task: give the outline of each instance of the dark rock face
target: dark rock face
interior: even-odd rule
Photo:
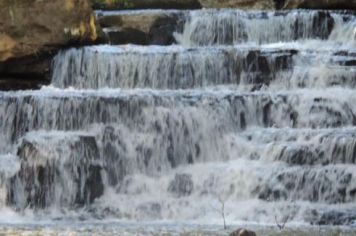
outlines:
[[[147,43],[147,34],[139,30],[131,28],[125,28],[115,31],[111,31],[107,32],[108,37],[111,44],[117,45],[122,44],[128,44],[133,43],[131,44],[146,45]]]
[[[96,0],[92,0],[94,9],[99,9],[111,10],[120,9],[196,9],[201,8],[201,6],[198,0],[143,0],[131,0],[126,3],[103,3],[103,1]]]
[[[268,85],[276,77],[275,73],[284,70],[291,69],[293,64],[293,56],[299,52],[293,50],[289,50],[278,52],[269,51],[271,52],[265,52],[257,50],[253,51],[249,51],[246,57],[243,61],[242,66],[242,70],[248,72],[246,75],[246,79],[249,83],[259,85],[263,84]],[[271,59],[271,55],[277,55]]]
[[[217,0],[199,0],[202,6],[206,8],[231,8],[252,9],[273,9],[274,5],[274,1],[272,0]]]
[[[173,33],[177,31],[178,26],[179,22],[178,21],[178,17],[174,16],[168,17],[170,16],[165,16],[167,17],[162,17],[157,19],[153,24],[148,34],[148,40],[149,44],[160,45],[170,45],[176,43],[176,41],[173,35]]]
[[[183,26],[183,17],[180,16],[180,13],[162,12],[158,12],[148,13],[150,14],[144,13],[122,15],[99,15],[99,19],[100,25],[104,28],[107,33],[110,43],[115,45],[132,43],[142,45],[170,45],[176,43],[173,33],[179,31]]]
[[[174,180],[169,184],[168,191],[172,193],[177,197],[188,196],[193,192],[194,186],[191,176],[186,174],[176,174]]]
[[[101,141],[103,146],[103,151],[104,167],[108,175],[108,180],[110,185],[115,186],[122,181],[127,174],[128,170],[127,170],[129,164],[127,158],[127,148],[125,144],[122,140],[122,136],[120,134],[116,133],[113,127],[107,126],[109,127],[105,127],[103,137]]]
[[[152,202],[148,202],[150,203],[144,203],[140,205],[136,208],[136,214],[140,215],[142,217],[150,219],[150,218],[159,219],[162,217],[161,214],[162,208],[160,204],[158,203]]]
[[[320,201],[332,204],[339,203],[353,202],[356,198],[352,184],[354,180],[353,173],[340,169],[329,167],[319,170],[304,167],[304,169],[302,168],[287,172],[275,173],[273,177],[269,178],[269,181],[256,190],[259,198],[267,201],[282,200],[290,200],[301,199],[313,202],[320,202]],[[299,175],[302,171],[303,175]]]
[[[104,188],[101,175],[102,168],[99,159],[99,152],[94,137],[86,136],[77,136],[74,140],[70,138],[66,139],[52,140],[51,137],[41,137],[44,142],[36,140],[30,140],[24,139],[18,150],[18,156],[22,159],[21,168],[17,175],[11,179],[8,200],[10,204],[21,210],[27,207],[35,208],[47,208],[51,206],[61,207],[76,206],[80,207],[91,203],[103,194]]]
[[[293,9],[297,8],[316,9],[345,9],[356,10],[356,3],[355,1],[345,0],[279,0],[275,0],[278,4],[278,6],[282,6],[283,9]]]
[[[324,165],[344,163],[356,164],[356,147],[354,143],[354,139],[352,138],[347,142],[343,141],[335,142],[328,142],[326,137],[326,141],[320,143],[320,145],[312,146],[314,145],[287,146],[289,145],[283,147],[280,153],[276,158],[276,160],[281,160],[291,165],[312,165],[319,164]],[[325,145],[329,145],[330,149],[324,149]]]
[[[327,39],[330,34],[332,31],[335,23],[334,19],[331,15],[330,12],[319,10],[321,11],[317,11],[315,15],[313,16],[312,21],[313,28],[314,30],[311,36],[314,38]],[[303,30],[305,28],[299,20],[297,20],[294,25],[294,37],[296,41],[300,36],[304,34]]]
[[[4,62],[0,63],[0,90],[6,90],[29,89],[38,89],[41,85],[45,85],[49,84],[51,60],[54,54],[50,52],[34,56],[28,56],[18,59],[11,59]]]
[[[313,22],[313,28],[316,29],[321,28],[320,25],[324,25],[326,28],[329,36],[332,31],[334,27],[335,23],[334,19],[333,18],[330,13],[331,12],[322,11],[318,11],[317,15],[314,17]],[[316,30],[315,34],[314,36],[318,38],[325,39],[327,39],[327,36],[320,30]]]
[[[312,221],[312,224],[321,225],[350,225],[356,222],[356,213],[351,211],[345,212],[338,211],[334,210],[336,211],[330,211],[319,214],[316,212],[312,212],[313,216],[311,216],[317,219]]]

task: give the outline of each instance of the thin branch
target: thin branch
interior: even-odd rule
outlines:
[[[225,231],[227,228],[226,224],[225,211],[225,204],[226,200],[224,201],[221,197],[220,195],[218,198],[218,199],[221,205],[221,215],[223,219],[224,229]]]
[[[280,222],[279,224],[276,214],[275,217],[275,221],[277,226],[280,230],[284,229],[286,224],[289,220],[290,216],[289,215],[286,217],[284,219],[281,225]]]

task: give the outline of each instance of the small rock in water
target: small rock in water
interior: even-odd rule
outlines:
[[[256,233],[253,231],[248,230],[244,229],[237,229],[237,230],[229,234],[229,236],[256,236]]]
[[[174,180],[169,184],[168,191],[172,193],[178,197],[188,196],[192,193],[194,188],[194,184],[192,180],[192,176],[187,174],[176,174]]]

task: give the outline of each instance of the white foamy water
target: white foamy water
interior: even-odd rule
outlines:
[[[180,44],[191,46],[194,45],[208,45],[237,44],[247,42],[251,42],[259,44],[269,43],[284,42],[317,38],[325,40],[327,39],[339,43],[345,43],[354,46],[355,40],[355,17],[345,20],[341,14],[333,14],[326,11],[307,11],[303,10],[287,12],[248,12],[232,10],[209,10],[205,11],[193,11],[189,13],[182,33],[175,36]]]
[[[341,51],[324,49],[318,50],[306,49],[293,45],[281,47],[277,45],[274,47],[268,46],[220,47],[194,48],[188,49],[174,46],[170,47],[111,46],[91,47],[80,49],[74,49],[61,53],[54,60],[53,85],[60,88],[73,87],[79,89],[91,88],[92,89],[109,87],[114,88],[142,88],[165,89],[188,89],[209,87],[222,85],[239,86],[246,87],[251,89],[262,84],[266,84],[272,89],[276,88],[280,89],[311,88],[316,88],[333,86],[356,87],[355,66],[347,65],[355,60],[355,52],[351,50],[350,54],[345,54]]]

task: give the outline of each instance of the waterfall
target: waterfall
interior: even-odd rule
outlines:
[[[275,224],[276,218],[304,224],[353,225],[356,221],[356,36],[356,17],[344,12],[298,10],[277,12],[204,9],[177,13],[185,25],[175,33],[178,44],[169,46],[102,45],[62,50],[52,59],[52,84],[35,91],[0,92],[0,211],[11,210],[18,214],[26,215],[29,211],[40,219],[65,218],[70,211],[70,217],[102,219],[220,223],[220,199],[225,199],[228,222],[242,223]]]
[[[308,11],[276,12],[248,12],[232,10],[211,10],[207,11],[194,11],[189,14],[184,30],[181,35],[177,35],[179,42],[184,45],[219,45],[223,44],[252,43],[260,44],[291,41],[305,39],[317,38],[322,39],[327,39],[335,23],[341,17],[338,15],[334,16],[327,12],[317,11],[312,12]]]

